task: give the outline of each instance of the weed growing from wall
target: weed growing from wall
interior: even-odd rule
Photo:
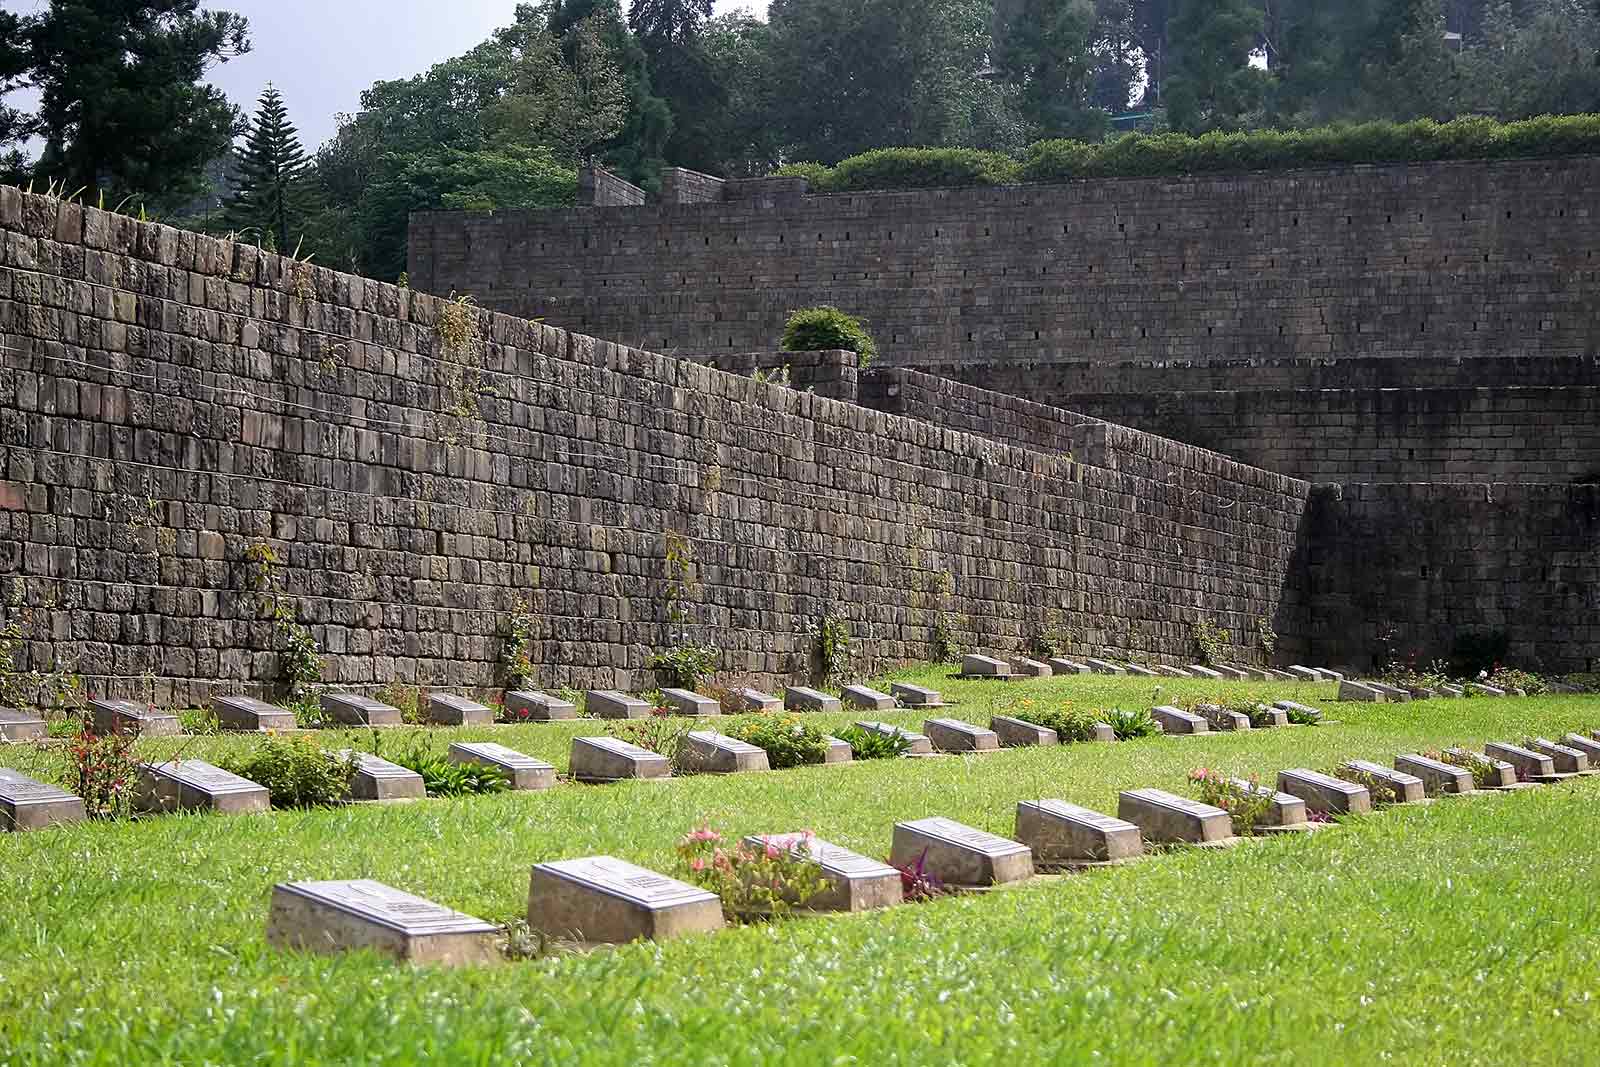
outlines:
[[[1257,645],[1269,663],[1274,655],[1278,641],[1278,635],[1266,616],[1259,616],[1256,620],[1256,627]]]
[[[1206,619],[1198,619],[1191,626],[1191,635],[1201,664],[1209,666],[1221,661],[1231,641],[1229,631]]]
[[[509,621],[502,658],[508,685],[515,688],[528,684],[536,673],[533,658],[536,618],[524,609],[513,615]]]
[[[1067,655],[1083,638],[1080,628],[1067,622],[1061,609],[1050,609],[1046,613],[1032,642],[1032,651],[1040,658],[1046,660]]]
[[[817,654],[822,680],[826,682],[842,678],[849,674],[852,654],[850,630],[846,620],[829,610],[820,617],[817,624],[816,635]]]
[[[946,572],[937,572],[934,581],[934,592],[935,600],[931,654],[936,662],[953,662],[959,659],[962,653],[956,634],[954,613],[950,609],[950,599],[954,584],[952,576]]]
[[[259,540],[250,543],[245,549],[246,583],[250,589],[260,594],[263,610],[272,621],[279,644],[280,682],[296,715],[319,720],[320,712],[314,688],[320,682],[323,665],[320,650],[307,627],[298,621],[295,600],[281,591],[281,555],[269,542]]]

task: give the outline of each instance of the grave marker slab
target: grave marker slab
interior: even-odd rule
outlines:
[[[1110,723],[1095,723],[1092,728],[1091,741],[1097,743],[1113,743],[1117,741],[1115,729]]]
[[[444,693],[430,693],[427,708],[427,720],[430,724],[449,726],[490,725],[494,719],[494,712],[486,706],[461,695]]]
[[[1345,680],[1347,676],[1343,673],[1339,671],[1326,668],[1314,668],[1315,671],[1326,680],[1337,682]]]
[[[1252,785],[1247,779],[1228,779],[1231,785],[1248,793],[1252,792],[1258,796],[1270,798],[1266,814],[1256,828],[1262,830],[1280,831],[1309,828],[1306,804],[1301,798],[1260,785]]]
[[[1441,684],[1440,689],[1442,694],[1452,698],[1461,698],[1465,696],[1465,689],[1461,686],[1450,684]]]
[[[1374,802],[1385,801],[1396,804],[1417,803],[1426,798],[1426,784],[1422,778],[1404,771],[1392,770],[1374,762],[1363,760],[1353,760],[1345,763],[1341,769],[1351,774],[1353,778],[1371,779],[1377,789],[1368,788]]]
[[[47,735],[47,725],[41,717],[12,709],[0,708],[0,741],[13,742],[23,742],[46,739]]]
[[[661,940],[722,929],[724,921],[720,898],[703,889],[615,858],[604,856],[539,864],[532,869],[527,918],[530,927],[551,936],[589,943],[621,944],[641,940]]]
[[[1220,680],[1225,677],[1221,672],[1210,667],[1202,665],[1190,665],[1185,668],[1193,677],[1204,678],[1214,680]]]
[[[720,702],[712,698],[688,690],[676,688],[661,689],[661,696],[663,703],[675,715],[690,717],[713,717],[722,715]]]
[[[1446,794],[1463,794],[1473,792],[1475,788],[1472,773],[1467,769],[1416,754],[1406,754],[1395,757],[1395,769],[1417,777],[1423,781],[1425,790]]]
[[[1126,674],[1125,668],[1109,661],[1091,658],[1086,661],[1092,672],[1096,674],[1112,676]]]
[[[1469,752],[1459,748],[1451,748],[1446,754],[1458,759],[1487,759],[1498,776],[1496,784],[1487,787],[1493,789],[1516,789],[1525,787],[1519,780],[1515,767],[1509,763],[1483,754]]]
[[[1363,683],[1369,689],[1374,690],[1382,695],[1387,702],[1394,703],[1408,703],[1413,699],[1407,690],[1374,681]]]
[[[854,762],[853,748],[847,742],[839,738],[830,735],[826,737],[827,748],[824,760],[825,765],[850,763]]]
[[[1013,657],[1008,661],[1015,674],[1025,677],[1036,678],[1044,678],[1053,677],[1054,669],[1047,663],[1027,657]]]
[[[578,705],[564,699],[536,691],[508,691],[505,695],[505,707],[509,716],[515,720],[541,722],[569,720],[578,718]]]
[[[1258,728],[1269,728],[1287,726],[1289,722],[1288,710],[1263,704],[1256,704],[1259,715],[1265,717],[1265,722]]]
[[[1302,680],[1317,682],[1325,680],[1321,673],[1311,668],[1300,665],[1291,665],[1287,671]]]
[[[1016,838],[1031,848],[1036,861],[1042,865],[1111,864],[1142,856],[1143,844],[1139,827],[1127,821],[1060,800],[1047,799],[1034,802],[1025,801],[1018,804],[1016,819]]]
[[[79,822],[85,818],[84,803],[80,798],[56,786],[40,782],[19,772],[0,767],[0,832],[32,831]]]
[[[1249,680],[1268,681],[1272,680],[1272,674],[1267,670],[1261,668],[1249,667],[1241,667],[1237,669],[1243,672]]]
[[[1219,705],[1209,704],[1196,705],[1196,711],[1212,729],[1227,732],[1237,732],[1251,729],[1251,721],[1248,714],[1231,711]]]
[[[996,716],[991,719],[991,728],[1003,747],[1055,746],[1059,744],[1059,736],[1055,730],[1029,723],[1019,719],[1003,716]]]
[[[744,712],[771,713],[783,710],[784,705],[781,698],[763,691],[750,688],[742,688],[736,691],[735,696]]]
[[[1079,675],[1092,673],[1091,668],[1084,664],[1068,659],[1058,657],[1047,660],[1054,673],[1058,674]]]
[[[1160,673],[1169,677],[1186,678],[1193,677],[1189,672],[1179,667],[1168,665],[1157,665],[1156,670]]]
[[[181,733],[180,719],[175,715],[159,711],[149,704],[127,700],[95,699],[89,702],[92,728],[97,735],[127,734],[141,736],[175,736]]]
[[[767,752],[758,747],[713,731],[693,731],[686,735],[681,758],[688,769],[701,773],[727,774],[770,770]]]
[[[1363,702],[1382,703],[1387,701],[1385,695],[1372,687],[1356,681],[1345,681],[1338,684],[1336,695],[1336,699],[1341,702]]]
[[[968,887],[992,885],[1028,879],[1034,875],[1032,852],[1027,846],[948,819],[936,817],[897,823],[894,829],[891,862],[902,869],[922,862],[925,870],[949,885]]]
[[[1278,790],[1305,800],[1308,810],[1332,814],[1363,813],[1372,811],[1372,800],[1369,791],[1363,786],[1307,769],[1301,768],[1281,771],[1278,780]]]
[[[237,814],[265,811],[270,808],[270,795],[265,787],[200,760],[187,759],[141,765],[139,788],[132,803],[136,812],[159,813],[181,810],[210,811],[221,814]]]
[[[842,703],[855,708],[876,711],[890,711],[896,708],[896,701],[894,697],[863,685],[847,685],[842,690]]]
[[[1595,766],[1600,759],[1600,742],[1576,733],[1567,733],[1562,740],[1562,743],[1571,748],[1583,753],[1588,757],[1591,767]]]
[[[1298,676],[1287,671],[1275,668],[1271,668],[1268,673],[1275,679],[1289,681],[1299,681],[1303,679]]]
[[[800,712],[838,713],[844,709],[841,699],[812,688],[800,686],[786,687],[784,702],[787,709]]]
[[[497,926],[374,881],[361,881],[283,883],[274,887],[267,933],[267,942],[277,948],[328,954],[365,949],[373,950],[407,963],[460,965],[496,962],[500,957],[496,944]]]
[[[1222,677],[1229,680],[1247,680],[1248,676],[1243,670],[1229,665],[1221,664],[1213,665],[1213,670]]]
[[[332,720],[344,725],[367,727],[397,727],[403,725],[403,715],[398,709],[371,698],[357,694],[325,692],[320,699],[321,708]]]
[[[908,708],[929,708],[945,706],[941,692],[907,683],[898,683],[891,684],[891,695],[902,705]]]
[[[469,763],[498,768],[505,774],[513,791],[537,791],[552,788],[557,782],[556,768],[549,764],[500,744],[487,742],[457,742],[449,745],[448,758],[452,763],[465,764]]]
[[[1318,709],[1292,701],[1284,700],[1275,701],[1275,707],[1288,712],[1297,712],[1301,714],[1318,720],[1322,719],[1322,712]]]
[[[1138,826],[1145,841],[1155,843],[1215,844],[1233,840],[1231,816],[1221,809],[1160,790],[1148,788],[1120,792],[1118,814],[1120,818]]]
[[[424,779],[420,774],[371,754],[357,753],[357,770],[350,783],[350,799],[368,802],[423,799],[426,795]],[[340,755],[350,755],[348,749]]]
[[[1154,670],[1145,666],[1131,662],[1126,667],[1127,675],[1138,677],[1153,677],[1157,676]]]
[[[906,750],[908,755],[928,755],[934,752],[931,739],[924,735],[907,731],[888,723],[872,721],[858,721],[854,725],[863,730],[885,736],[903,736],[909,740],[911,746]]]
[[[1209,732],[1208,722],[1201,717],[1172,706],[1159,706],[1151,709],[1151,714],[1166,734],[1181,735],[1203,734]]]
[[[664,756],[611,737],[574,738],[569,759],[569,772],[574,779],[583,782],[605,783],[630,779],[657,779],[670,777],[670,761]]]
[[[651,703],[635,696],[617,691],[590,691],[586,694],[585,705],[588,714],[604,719],[643,719],[651,717],[654,709]]]
[[[1506,691],[1497,687],[1476,683],[1469,683],[1466,687],[1467,690],[1474,692],[1482,696],[1495,697],[1503,697],[1507,695]]]
[[[749,847],[764,848],[770,845],[807,857],[818,864],[829,887],[806,903],[807,911],[859,912],[897,905],[903,902],[903,886],[900,873],[895,867],[810,836],[799,834],[776,835],[753,835],[745,838],[744,843]]]
[[[923,732],[931,741],[936,750],[944,752],[977,752],[998,750],[1000,744],[997,732],[956,719],[939,718],[925,720]]]
[[[1516,745],[1493,742],[1485,745],[1484,753],[1492,758],[1509,763],[1517,770],[1519,778],[1525,777],[1534,782],[1547,782],[1559,780],[1552,757]]]
[[[1557,743],[1541,737],[1530,741],[1527,746],[1531,750],[1550,757],[1553,761],[1555,772],[1563,774],[1587,774],[1590,770],[1589,757],[1581,750],[1575,747]]]
[[[1413,700],[1429,700],[1434,699],[1440,695],[1434,690],[1426,687],[1418,686],[1408,686],[1403,687]]]
[[[1009,665],[1002,660],[992,657],[980,655],[965,655],[962,659],[961,674],[968,677],[1010,678],[1013,673]]]
[[[293,713],[287,710],[254,698],[242,696],[219,696],[212,699],[212,709],[217,718],[220,728],[226,731],[247,732],[262,732],[268,730],[294,730],[297,724]]]

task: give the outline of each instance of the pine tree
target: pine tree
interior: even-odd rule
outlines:
[[[239,158],[239,183],[237,191],[224,210],[224,222],[230,228],[239,232],[256,231],[263,243],[281,252],[293,251],[290,238],[303,224],[311,208],[306,172],[309,160],[290,121],[280,92],[269,84],[263,93]]]

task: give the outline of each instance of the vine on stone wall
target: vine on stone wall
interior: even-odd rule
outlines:
[[[249,543],[244,552],[247,585],[261,596],[262,609],[272,621],[279,644],[280,678],[289,702],[297,711],[316,717],[315,686],[320,682],[323,666],[321,651],[307,627],[298,621],[295,599],[281,592],[281,557],[276,548],[267,541],[260,540]]]
[[[1228,630],[1202,617],[1191,624],[1191,633],[1201,665],[1209,666],[1221,661],[1231,640],[1231,636]]]
[[[850,629],[846,621],[829,609],[818,620],[816,638],[818,658],[822,680],[828,682],[846,677],[850,670],[852,653]]]
[[[1032,651],[1041,659],[1057,658],[1071,653],[1084,636],[1077,626],[1067,622],[1061,609],[1048,609],[1032,641]]]
[[[940,571],[935,574],[935,603],[933,615],[932,656],[936,662],[947,663],[959,659],[962,653],[956,633],[954,613],[950,609],[950,596],[953,589],[953,578],[949,573]]]

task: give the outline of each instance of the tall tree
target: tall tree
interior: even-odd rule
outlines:
[[[201,82],[209,67],[249,50],[246,19],[230,12],[199,10],[198,0],[51,0],[49,10],[29,20],[25,33],[33,79],[40,92],[37,127],[45,142],[38,171],[70,188],[98,189],[110,199],[130,196],[160,208],[184,202],[201,189],[203,167],[227,151],[241,118],[220,90]]]
[[[1000,43],[999,66],[1005,77],[1019,88],[1018,106],[1031,138],[1058,137],[1098,140],[1106,129],[1106,110],[1097,103],[1097,79],[1104,57],[1101,12],[1092,0],[1018,0],[1008,9],[1006,20],[997,30]],[[1126,88],[1121,103],[1126,104]]]
[[[269,84],[262,94],[238,164],[239,182],[235,195],[224,208],[225,225],[240,232],[253,231],[278,251],[291,251],[291,237],[299,235],[311,208],[311,192],[306,173],[309,161],[285,107],[281,93]]]
[[[727,82],[738,72],[715,66],[706,48],[705,34],[713,5],[712,0],[634,0],[629,10],[629,25],[647,57],[652,88],[665,101],[673,117],[672,133],[664,151],[669,163],[701,170],[717,170],[723,153],[716,139],[716,128],[730,96]]]
[[[21,180],[27,162],[22,147],[31,130],[31,116],[5,103],[8,95],[22,87],[29,69],[29,60],[22,17],[0,9],[0,182],[17,182]]]
[[[1267,75],[1249,63],[1263,29],[1263,12],[1257,0],[1174,0],[1166,35],[1172,51],[1161,96],[1173,127],[1191,133],[1238,127],[1246,121],[1246,115],[1261,105],[1267,84]]]
[[[601,156],[606,165],[630,181],[653,190],[659,187],[659,172],[666,163],[665,152],[672,133],[673,121],[669,104],[654,92],[646,54],[623,19],[619,0],[549,0],[549,30],[560,42],[570,64],[578,41],[569,34],[577,25],[593,18],[601,40],[615,60],[627,92],[626,118],[621,130],[603,148]],[[518,5],[519,16],[526,5]]]

